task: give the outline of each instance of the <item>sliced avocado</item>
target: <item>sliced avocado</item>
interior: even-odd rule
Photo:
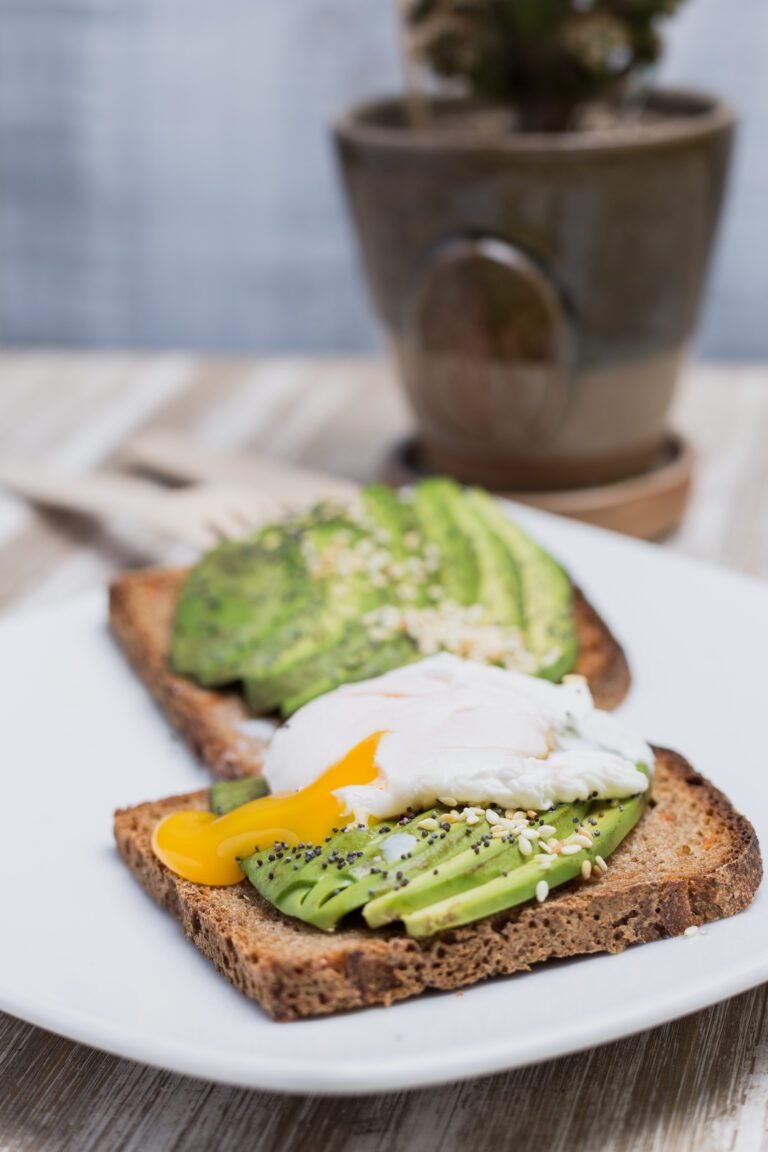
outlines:
[[[416,531],[416,521],[412,508],[400,498],[393,489],[383,484],[371,484],[364,487],[362,493],[365,510],[372,523],[374,533],[378,530],[381,544],[397,559],[405,557],[413,548],[409,549],[406,539],[407,535]],[[419,541],[412,541],[418,546]]]
[[[348,637],[336,647],[325,654],[302,679],[302,683],[294,690],[283,694],[280,705],[282,714],[287,717],[311,700],[344,684],[372,678],[420,659],[421,655],[414,641],[408,636],[401,633],[379,642],[372,642],[367,628],[353,626],[350,630],[356,633],[355,641]]]
[[[262,777],[250,777],[241,779],[216,781],[210,788],[210,808],[218,816],[223,815],[253,800],[268,795],[270,790],[267,781]]]
[[[282,528],[275,528],[250,540],[225,543],[213,550],[191,571],[182,588],[175,616],[170,658],[173,671],[193,676],[206,686],[225,683],[237,678],[244,658],[279,623],[294,617],[316,599],[309,580],[298,540]]]
[[[593,866],[598,855],[605,859],[628,834],[640,818],[647,804],[648,792],[608,808],[593,804],[585,816],[596,821],[594,831],[600,834],[594,839],[592,848],[584,848],[572,855],[556,855],[549,866],[542,866],[540,854],[531,856],[506,875],[502,873],[438,901],[412,911],[407,910],[407,892],[400,906],[400,916],[408,934],[417,937],[426,936],[510,909],[535,897],[539,883],[545,880],[548,891],[578,876],[586,860]],[[363,911],[367,922],[370,905]]]
[[[327,893],[328,898],[335,894],[333,888],[345,886],[336,861],[346,859],[350,853],[360,850],[370,839],[370,830],[355,826],[347,830],[336,830],[324,845],[300,844],[291,850],[278,844],[268,851],[257,851],[240,862],[245,875],[262,896],[284,913],[306,920],[303,908],[306,899],[315,887],[330,877],[340,877]]]
[[[478,601],[480,585],[480,571],[471,538],[457,521],[454,510],[461,497],[461,488],[451,480],[435,478],[422,481],[413,488],[413,506],[420,531],[425,543],[425,554],[428,561],[430,548],[434,549],[436,561],[434,583],[442,588],[444,597],[462,605],[472,605]]]
[[[465,841],[460,852],[439,869],[438,875],[423,874],[415,878],[408,891],[396,891],[372,901],[367,906],[364,913],[366,921],[372,928],[383,926],[423,907],[429,907],[450,897],[485,883],[524,864],[525,860],[514,837],[494,839],[490,837],[487,820],[482,820],[472,828],[473,835]],[[542,819],[556,828],[554,835],[559,838],[572,832],[574,822],[585,818],[589,806],[589,802],[581,804],[561,805],[547,813]]]
[[[319,601],[267,633],[241,664],[240,675],[248,684],[248,695],[254,707],[273,707],[275,699],[271,681],[289,671],[302,661],[313,656],[322,648],[330,647],[343,637],[348,623],[381,604],[383,599],[383,591],[374,587],[365,570],[343,574],[332,569],[326,574],[318,573],[314,578],[306,577]],[[344,537],[357,544],[368,535],[357,524],[340,519],[305,534],[305,549],[314,549],[321,564],[339,538]],[[260,688],[263,684],[264,700],[262,704]]]
[[[562,567],[515,523],[506,516],[496,500],[480,489],[474,489],[466,493],[467,503],[473,512],[504,545],[519,574],[524,612],[526,646],[539,663],[538,676],[557,682],[575,666],[578,644],[573,616],[573,595],[571,581]]]
[[[183,586],[175,617],[170,660],[175,671],[194,676],[202,685],[213,686],[240,679],[260,651],[273,651],[279,635],[282,649],[306,627],[306,622],[323,617],[328,590],[327,581],[312,578],[306,559],[311,550],[321,557],[341,531],[350,531],[350,520],[344,511],[323,503],[280,524],[267,526],[251,539],[226,542],[207,554],[189,575]]]
[[[326,931],[332,931],[345,916],[360,909],[369,927],[376,928],[401,920],[410,936],[423,936],[489,916],[534,898],[540,881],[545,880],[550,890],[578,876],[586,860],[594,865],[597,856],[607,857],[632,829],[644,811],[649,792],[620,802],[587,801],[558,807],[539,816],[539,823],[553,824],[556,839],[565,839],[581,824],[588,826],[594,839],[591,847],[580,846],[576,853],[551,856],[535,847],[532,855],[523,855],[515,837],[493,837],[484,817],[471,827],[464,821],[448,823],[442,808],[410,815],[397,822],[383,821],[370,827],[352,826],[333,835],[320,845],[302,844],[292,849],[278,845],[268,851],[256,852],[241,863],[247,876],[261,894],[282,911]],[[428,817],[437,824],[425,829],[420,826]]]
[[[418,657],[418,644],[389,623],[379,630],[370,614],[381,608],[417,609],[452,601],[465,605],[483,604],[492,623],[525,629],[526,644],[548,679],[559,679],[575,663],[576,645],[570,580],[560,567],[501,512],[496,503],[480,491],[463,492],[453,481],[430,478],[402,497],[380,484],[362,490],[362,508],[341,509],[324,505],[265,529],[249,540],[225,543],[208,555],[190,574],[182,590],[175,618],[171,652],[171,667],[209,687],[242,680],[249,705],[257,712],[279,707],[286,715],[308,700],[344,682],[375,676]]]
[[[405,823],[382,824],[391,831],[383,834],[381,825],[376,826],[379,834],[372,836],[359,856],[349,862],[339,877],[324,881],[325,889],[319,886],[308,898],[302,912],[311,924],[327,931],[333,930],[343,917],[362,907],[374,897],[409,883],[412,877],[425,871],[432,872],[441,861],[454,855],[462,841],[464,830],[460,825],[447,826],[435,834],[430,834],[417,826],[427,813],[421,813]],[[330,897],[326,891],[329,883],[334,890]]]
[[[300,846],[298,851],[286,853],[270,862],[269,857],[278,854],[259,852],[241,862],[245,873],[262,895],[282,910],[326,931],[332,931],[344,916],[365,904],[373,894],[387,891],[420,870],[429,869],[463,845],[464,827],[460,825],[446,826],[433,835],[417,826],[428,815],[437,816],[437,810],[396,822],[384,820],[367,828],[355,826],[332,837],[322,846]]]
[[[491,621],[495,624],[512,627],[521,627],[523,622],[523,608],[521,586],[517,565],[503,539],[477,514],[469,493],[457,491],[450,502],[451,513],[457,525],[470,542],[475,555],[479,571],[479,584],[476,599],[486,610]]]
[[[417,659],[419,654],[413,641],[407,635],[399,634],[378,643],[371,640],[369,630],[360,620],[349,623],[343,635],[333,644],[320,648],[317,654],[297,663],[281,672],[259,679],[247,678],[244,682],[244,691],[250,707],[255,710],[279,707],[284,715],[289,715],[304,703],[337,686],[373,677]]]
[[[385,640],[373,640],[361,617],[388,602],[397,602],[398,588],[408,580],[410,555],[420,544],[412,509],[385,485],[370,485],[363,489],[364,516],[363,535],[370,539],[369,551],[373,554],[384,551],[402,571],[400,577],[391,577],[383,587],[373,583],[367,570],[349,579],[336,581],[323,612],[316,620],[306,622],[304,636],[276,661],[255,672],[249,668],[244,680],[245,697],[253,710],[265,710],[280,707],[286,716],[308,700],[341,684],[381,674],[415,658],[415,645],[406,637],[399,634]],[[412,604],[421,602],[425,589],[415,586]]]

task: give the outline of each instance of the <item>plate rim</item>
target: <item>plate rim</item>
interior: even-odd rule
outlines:
[[[122,1028],[116,1040],[113,1029],[79,1012],[32,1005],[23,998],[6,996],[0,988],[0,1011],[60,1036],[118,1057],[181,1075],[237,1087],[296,1095],[313,1094],[343,1098],[401,1091],[416,1091],[460,1080],[480,1078],[568,1056],[629,1037],[679,1019],[768,982],[768,953],[759,961],[750,960],[724,984],[711,981],[682,995],[676,984],[649,1006],[643,1000],[628,1001],[628,1010],[597,1029],[588,1039],[577,1036],[575,1025],[564,1040],[562,1030],[556,1034],[526,1037],[527,1050],[521,1053],[514,1041],[502,1040],[493,1045],[475,1044],[471,1049],[457,1048],[431,1058],[426,1069],[400,1055],[376,1063],[335,1060],[325,1069],[310,1058],[250,1058],[246,1075],[243,1071],[242,1056],[217,1055],[217,1066],[212,1066],[205,1047],[166,1040],[146,1045],[147,1032]],[[265,1020],[267,1027],[291,1028],[292,1024]],[[656,946],[684,941],[679,937],[653,942]],[[243,996],[243,1010],[261,1010]],[[325,1017],[303,1022],[321,1028]],[[589,961],[593,956],[573,957],[574,963]],[[436,999],[457,994],[438,991]],[[707,925],[708,930],[727,921]],[[750,908],[737,915],[749,915]],[[354,1013],[370,1011],[362,1007]]]

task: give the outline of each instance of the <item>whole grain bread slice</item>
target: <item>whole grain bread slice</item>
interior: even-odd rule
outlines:
[[[153,569],[124,573],[110,587],[109,618],[113,632],[142,681],[200,760],[217,777],[227,778],[260,774],[265,746],[263,735],[256,731],[242,695],[238,691],[207,690],[171,671],[168,656],[175,607],[186,573],[184,569]],[[574,616],[579,639],[579,654],[576,670],[587,678],[598,707],[613,708],[626,696],[630,682],[629,668],[623,650],[599,615],[578,590],[574,599]]]
[[[733,808],[726,797],[674,752],[658,748],[652,803],[637,826],[610,858],[607,874],[599,880],[577,880],[553,892],[544,904],[525,905],[469,926],[445,932],[425,941],[412,939],[399,932],[348,928],[329,935],[279,913],[246,882],[227,888],[205,888],[180,879],[161,864],[150,848],[153,830],[162,817],[183,807],[207,807],[207,791],[145,804],[116,812],[115,835],[120,855],[149,894],[175,916],[194,943],[235,986],[277,1020],[287,1021],[402,1000],[430,989],[458,989],[495,976],[525,971],[541,961],[589,953],[620,952],[630,945],[678,935],[688,927],[735,914],[749,905],[761,880],[762,866],[757,838],[751,824]]]

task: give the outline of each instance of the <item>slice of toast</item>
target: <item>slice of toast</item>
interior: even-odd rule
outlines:
[[[658,749],[651,804],[637,826],[609,858],[607,875],[597,880],[577,880],[554,891],[544,904],[528,904],[468,926],[448,931],[426,940],[410,939],[397,930],[342,929],[332,936],[285,916],[264,901],[246,881],[229,888],[208,888],[185,881],[168,870],[151,851],[152,830],[164,815],[185,807],[207,807],[208,794],[204,791],[117,811],[114,833],[121,856],[150,895],[179,919],[186,934],[228,979],[276,1020],[287,1021],[406,999],[429,989],[452,990],[495,976],[524,971],[545,960],[596,952],[620,952],[629,945],[681,934],[687,927],[734,914],[748,907],[761,880],[762,866],[757,838],[751,824],[733,809],[727,798],[674,752]]]
[[[260,774],[266,742],[248,721],[253,719],[240,692],[205,689],[171,671],[168,659],[173,618],[180,589],[187,571],[180,569],[158,569],[124,573],[114,581],[110,589],[109,615],[111,628],[140,678],[193,750],[214,776],[225,778]],[[613,708],[619,704],[629,689],[630,673],[624,652],[601,618],[577,589],[574,600],[574,614],[579,640],[579,655],[575,670],[587,678],[598,708]]]

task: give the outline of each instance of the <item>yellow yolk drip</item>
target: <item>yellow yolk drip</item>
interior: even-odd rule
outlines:
[[[185,879],[205,885],[230,885],[240,881],[244,875],[236,860],[280,841],[292,846],[300,842],[317,844],[341,823],[342,805],[333,793],[344,786],[371,784],[379,774],[374,761],[382,732],[377,732],[363,740],[310,785],[294,793],[281,793],[251,801],[220,817],[206,811],[188,810],[171,814],[158,825],[153,835],[152,846],[156,855],[171,870]]]

